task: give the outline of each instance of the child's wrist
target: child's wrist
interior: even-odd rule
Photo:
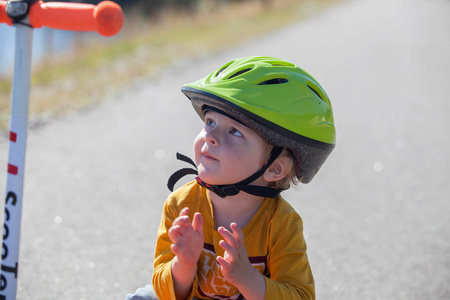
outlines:
[[[183,271],[190,271],[194,269],[195,271],[197,268],[197,261],[191,263],[186,261],[180,260],[178,256],[175,256],[172,263],[172,268],[174,267],[178,269],[176,270]]]
[[[196,266],[192,266],[184,264],[179,260],[176,255],[172,261],[171,268],[172,276],[174,284],[176,299],[183,299],[187,297],[192,289],[192,285],[194,281],[197,269]]]
[[[264,299],[265,291],[265,279],[263,275],[251,266],[247,273],[246,271],[242,280],[239,280],[234,284],[243,295],[247,299],[254,299],[253,296],[256,299]]]
[[[240,290],[241,287],[247,287],[252,285],[257,279],[261,274],[254,268],[252,266],[248,266],[250,267],[245,271],[240,273],[240,276],[232,279],[230,278],[228,279],[230,283],[237,287]]]

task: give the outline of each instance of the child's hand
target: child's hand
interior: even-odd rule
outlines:
[[[243,283],[255,270],[250,264],[244,244],[244,236],[242,231],[236,223],[231,223],[231,232],[223,227],[219,227],[218,231],[224,239],[219,242],[219,245],[225,250],[224,257],[218,256],[216,260],[221,266],[222,273],[226,280],[236,286],[239,283]]]
[[[199,213],[195,213],[193,219],[192,224],[189,217],[189,208],[186,207],[181,211],[179,216],[174,221],[168,233],[170,240],[174,243],[170,246],[172,251],[177,257],[179,263],[185,267],[196,267],[199,258],[204,244],[202,215]]]

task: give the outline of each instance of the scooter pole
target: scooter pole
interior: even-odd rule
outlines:
[[[5,209],[4,222],[2,252],[0,299],[15,299],[17,287],[18,264],[19,252],[22,207],[24,174],[26,145],[27,137],[28,114],[30,87],[30,76],[33,29],[25,25],[16,24],[15,47],[15,54],[14,71],[11,97],[13,100],[11,106],[9,151]]]
[[[123,24],[123,13],[118,5],[109,1],[105,1],[96,6],[87,4],[63,3],[46,3],[42,1],[26,0],[0,1],[0,23],[5,23],[16,26],[14,69],[11,97],[11,110],[9,140],[9,149],[6,192],[0,283],[0,300],[6,299],[11,300],[16,299],[17,287],[21,221],[23,196],[25,160],[29,105],[32,47],[33,29],[45,26],[58,29],[92,31],[96,31],[105,36],[115,35],[121,28]]]

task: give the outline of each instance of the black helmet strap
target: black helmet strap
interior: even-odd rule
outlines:
[[[274,146],[271,152],[268,162],[257,172],[245,179],[235,184],[227,185],[211,185],[205,182],[198,177],[196,179],[200,185],[214,192],[220,197],[233,196],[237,194],[241,191],[243,191],[249,194],[262,197],[275,198],[285,189],[281,189],[252,185],[248,185],[257,179],[264,174],[264,173],[282,152],[283,148]],[[183,177],[190,174],[194,174],[197,175],[198,173],[195,163],[190,158],[179,153],[177,153],[177,159],[184,161],[194,166],[196,169],[187,168],[180,169],[170,176],[167,185],[170,191],[173,191],[174,185]]]

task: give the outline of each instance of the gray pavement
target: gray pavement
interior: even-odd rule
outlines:
[[[175,160],[176,151],[191,155],[193,139],[202,124],[180,91],[181,84],[200,78],[232,58],[250,55],[273,55],[292,60],[313,74],[325,88],[332,100],[338,132],[337,147],[312,183],[286,192],[285,196],[302,215],[319,299],[450,299],[450,249],[449,204],[450,154],[448,83],[450,79],[450,0],[353,0],[340,5],[313,18],[215,55],[188,62],[179,62],[161,75],[161,79],[152,82],[141,79],[128,89],[89,110],[29,131],[23,214],[18,299],[123,299],[124,295],[151,280],[153,249],[162,206],[168,192],[165,186],[168,176],[183,164]],[[0,142],[0,165],[6,166],[7,143],[4,137]],[[0,169],[0,195],[5,192],[6,167]]]

